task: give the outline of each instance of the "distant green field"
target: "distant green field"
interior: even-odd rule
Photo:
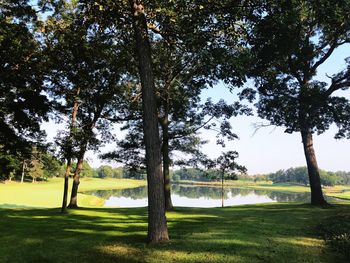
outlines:
[[[61,205],[63,192],[63,178],[54,178],[56,179],[51,179],[47,182],[28,183],[8,182],[5,184],[0,184],[0,207],[48,207],[46,208],[58,207]],[[104,189],[118,189],[131,188],[146,185],[146,181],[125,179],[109,179],[87,178],[82,178],[79,188],[79,191],[97,190]],[[78,205],[86,207],[98,207],[104,205],[104,200],[94,196],[78,193]],[[72,180],[70,178],[69,191],[71,188],[71,184]],[[70,198],[70,191],[69,196]]]
[[[224,262],[312,262],[316,263],[323,262],[336,263],[349,262],[346,258],[330,249],[319,235],[318,230],[318,224],[328,217],[340,213],[350,215],[350,205],[336,205],[328,209],[317,208],[309,205],[292,203],[266,204],[204,209],[194,208],[178,208],[173,212],[167,213],[168,225],[171,242],[155,245],[145,245],[147,226],[147,208],[110,209],[94,208],[87,208],[71,211],[66,215],[59,214],[59,209],[24,209],[18,210],[0,209],[1,222],[0,227],[0,262],[32,263],[43,262],[82,262],[86,263],[107,262],[182,262],[207,262],[211,263]]]

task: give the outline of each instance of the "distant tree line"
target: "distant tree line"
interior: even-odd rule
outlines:
[[[67,165],[51,153],[47,151],[41,151],[35,148],[34,147],[31,154],[28,158],[24,159],[15,155],[7,154],[0,154],[0,163],[1,167],[0,172],[0,181],[10,180],[25,181],[33,181],[31,182],[47,180],[48,178],[59,177],[63,177],[65,174]],[[140,169],[136,170],[125,167],[113,167],[109,165],[102,165],[97,168],[91,167],[88,161],[84,160],[80,173],[80,177],[111,178],[119,178],[117,179],[125,178],[142,180],[146,179],[146,172]],[[77,168],[77,164],[72,164],[70,177],[73,177]]]
[[[182,180],[197,181],[205,181],[203,182],[212,181],[216,181],[221,180],[221,175],[219,170],[215,169],[211,169],[205,170],[194,168],[182,168],[171,172],[171,177],[174,182]],[[236,180],[238,179],[238,175],[234,174],[228,174],[228,173],[224,175],[226,179]]]
[[[294,168],[290,168],[286,170],[279,170],[273,173],[258,175],[254,176],[254,181],[271,181],[274,183],[293,183],[305,185],[309,185],[308,171],[306,167],[296,167]],[[332,172],[320,169],[320,176],[321,184],[325,186],[344,185],[350,185],[350,172],[342,171]]]

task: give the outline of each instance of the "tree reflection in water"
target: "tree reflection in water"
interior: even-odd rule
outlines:
[[[224,194],[225,204],[227,206],[242,204],[248,204],[272,202],[309,202],[309,193],[298,193],[276,192],[263,190],[259,190],[235,188],[225,188]],[[216,207],[221,205],[221,188],[216,187],[198,186],[192,186],[176,184],[172,186],[172,196],[175,206],[177,206]],[[101,190],[85,192],[85,194],[93,195],[105,199],[108,206],[125,206],[123,207],[143,206],[147,205],[147,186],[118,190]]]

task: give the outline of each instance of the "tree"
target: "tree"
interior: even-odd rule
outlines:
[[[223,153],[215,160],[208,160],[208,165],[207,163],[208,168],[214,168],[218,169],[221,177],[222,186],[221,191],[222,189],[222,207],[224,207],[224,181],[225,175],[229,178],[234,178],[237,171],[241,173],[246,173],[246,169],[244,166],[238,165],[235,161],[235,159],[239,156],[237,152],[235,151],[230,151]]]
[[[300,132],[306,160],[311,191],[311,204],[316,205],[322,205],[326,204],[322,191],[319,171],[313,144],[313,135],[324,133],[333,122],[338,126],[339,130],[335,137],[349,137],[350,120],[348,117],[350,113],[350,103],[345,97],[341,97],[339,91],[350,88],[350,67],[336,74],[329,76],[330,84],[315,79],[317,71],[322,64],[330,57],[336,48],[350,42],[350,22],[349,17],[350,1],[346,0],[338,1],[314,1],[310,0],[276,1],[270,0],[266,1],[260,1],[254,7],[249,18],[249,45],[251,46],[253,66],[250,75],[255,78],[259,94],[259,101],[257,105],[259,116],[268,120],[273,125],[285,127],[287,133]]]
[[[107,178],[112,178],[114,174],[113,168],[111,166],[107,165],[103,165],[101,166],[97,169],[97,173],[99,178],[104,178],[109,177]]]
[[[71,116],[69,131],[61,140],[62,148],[67,160],[66,183],[71,169],[71,161],[74,157],[78,161],[74,171],[71,197],[68,208],[77,208],[77,194],[80,181],[80,174],[83,168],[86,150],[97,150],[102,143],[110,140],[114,137],[110,134],[110,126],[107,117],[113,117],[123,105],[124,98],[122,94],[127,86],[125,84],[127,78],[124,68],[127,63],[123,55],[123,51],[120,47],[124,45],[113,30],[113,36],[110,31],[106,30],[95,21],[90,19],[88,14],[78,8],[77,3],[64,2],[57,5],[54,14],[47,19],[46,38],[47,52],[52,60],[49,89],[52,95],[63,102],[56,107],[64,114],[71,112]],[[65,182],[64,200],[67,192]],[[63,201],[63,207],[67,202]]]
[[[22,155],[24,159],[30,156],[32,145],[42,141],[45,134],[40,129],[40,122],[47,119],[47,113],[50,109],[49,103],[46,97],[43,93],[44,63],[40,41],[36,38],[35,33],[40,24],[38,20],[34,9],[29,5],[29,1],[25,0],[13,1],[5,0],[0,2],[0,110],[0,150],[5,154],[9,154]]]
[[[11,175],[12,175],[21,167],[21,163],[20,161],[15,155],[11,154],[7,154],[1,151],[0,152],[0,168],[1,166],[0,173],[0,180],[4,180],[11,179]]]
[[[63,166],[62,164],[52,153],[48,152],[43,152],[42,155],[41,159],[43,166],[43,177],[45,178],[60,177],[64,174],[63,171]]]
[[[164,184],[161,167],[161,162],[159,136],[157,111],[154,79],[152,65],[151,51],[147,28],[147,23],[145,15],[145,7],[143,1],[133,0],[129,0],[130,6],[130,11],[133,21],[133,26],[135,33],[136,47],[139,64],[139,71],[142,89],[143,126],[144,134],[144,138],[146,149],[146,159],[148,190],[148,242],[154,243],[169,240],[165,214],[164,191]]]

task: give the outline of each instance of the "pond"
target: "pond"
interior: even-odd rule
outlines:
[[[246,204],[252,204],[276,202],[290,202],[294,201],[301,202],[310,202],[310,193],[291,193],[251,189],[231,188],[225,188],[224,191],[223,198],[224,206],[230,206]],[[194,186],[174,184],[176,185],[172,185],[172,201],[174,206],[193,207],[222,207],[222,192],[220,187]],[[143,207],[147,206],[147,186],[141,187],[118,190],[101,190],[85,192],[85,193],[105,199],[104,207]]]

